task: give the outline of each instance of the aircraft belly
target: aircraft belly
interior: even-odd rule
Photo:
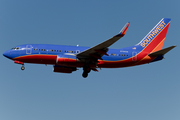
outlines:
[[[24,55],[26,56],[22,56],[14,58],[13,60],[17,60],[25,63],[29,63],[44,64],[56,64],[56,57],[58,56],[54,55]]]
[[[108,61],[100,60],[98,64],[98,67],[101,68],[115,68],[128,67],[138,65],[149,63],[153,60],[155,59],[148,56],[144,56],[146,57],[138,56],[140,57],[137,57],[136,61],[133,61],[133,58],[125,59],[127,60],[112,61]]]

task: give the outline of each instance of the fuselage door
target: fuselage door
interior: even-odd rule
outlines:
[[[137,52],[132,52],[132,61],[135,61],[133,62],[137,61]]]
[[[26,54],[31,54],[32,52],[32,45],[27,45],[26,48]]]

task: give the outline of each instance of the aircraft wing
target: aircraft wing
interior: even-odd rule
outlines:
[[[78,54],[77,55],[78,58],[87,58],[91,57],[92,59],[92,57],[98,59],[102,59],[100,58],[104,55],[108,55],[106,52],[108,51],[108,47],[110,46],[122,37],[124,36],[128,28],[130,23],[129,22],[125,24],[125,25],[119,33],[113,37],[97,45],[86,50],[81,52]]]

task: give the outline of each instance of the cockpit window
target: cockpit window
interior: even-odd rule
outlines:
[[[21,49],[19,47],[16,47],[12,48],[12,50],[16,50]]]

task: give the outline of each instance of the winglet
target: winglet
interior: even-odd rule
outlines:
[[[116,37],[123,37],[125,35],[130,23],[130,22],[126,23],[125,25],[119,33],[119,34],[116,35]]]

